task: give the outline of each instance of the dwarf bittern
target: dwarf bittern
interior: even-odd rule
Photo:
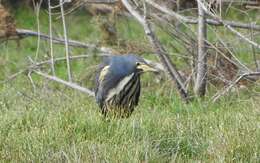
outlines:
[[[106,116],[108,113],[112,113],[113,116],[120,117],[126,117],[130,116],[134,109],[134,107],[138,105],[141,87],[140,80],[140,76],[143,72],[152,71],[157,71],[152,66],[146,63],[144,59],[135,55],[129,54],[130,55],[111,56],[104,58],[103,64],[100,64],[96,79],[96,89],[95,94],[97,103],[101,109],[101,113]]]

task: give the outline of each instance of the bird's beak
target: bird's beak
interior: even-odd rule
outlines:
[[[156,69],[151,65],[143,63],[142,63],[138,65],[137,68],[138,69],[142,70],[144,72],[158,72],[158,70]]]

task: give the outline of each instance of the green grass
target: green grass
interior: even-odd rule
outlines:
[[[260,90],[257,86],[253,87],[238,94],[232,93],[215,104],[208,103],[209,96],[202,100],[194,101],[189,104],[182,103],[170,81],[164,79],[158,84],[153,74],[145,74],[142,79],[142,93],[139,105],[131,117],[127,119],[115,119],[108,122],[102,119],[94,99],[85,95],[63,86],[43,79],[38,76],[32,75],[36,85],[35,91],[26,75],[20,75],[14,80],[0,85],[0,159],[4,162],[146,162],[260,162],[260,101],[259,96],[253,96],[252,90]],[[2,80],[29,64],[27,56],[34,57],[37,46],[37,39],[29,38],[21,41],[18,47],[15,42],[0,45],[0,79]],[[83,41],[90,41],[97,42],[100,38],[98,31],[95,27],[95,20],[79,12],[77,16],[73,15],[68,17],[69,33],[71,38]],[[95,56],[87,60],[73,62],[74,79],[81,84],[93,88],[94,66],[101,60]],[[119,26],[122,38],[133,40],[145,40],[142,30],[135,22],[122,20]],[[20,9],[15,13],[19,28],[28,28],[35,29],[36,25],[32,11]],[[39,50],[39,60],[45,59],[48,47],[47,42],[41,41],[41,46]],[[59,77],[66,78],[65,63],[60,63],[55,66]],[[47,33],[47,13],[41,12],[41,30]],[[55,56],[62,56],[64,52],[63,46],[55,46]],[[72,48],[73,55],[91,52]],[[62,31],[60,24],[57,20],[55,26],[56,31]],[[164,43],[175,42],[167,38],[162,38]],[[25,17],[29,20],[24,22]]]
[[[260,119],[259,104],[256,99],[248,100],[238,99],[234,97],[215,105],[205,106],[200,102],[196,102],[187,105],[180,102],[172,92],[166,90],[151,94],[148,88],[144,88],[140,104],[132,116],[128,119],[124,119],[112,120],[109,122],[103,120],[93,99],[69,89],[60,86],[55,89],[37,89],[37,94],[30,91],[30,86],[22,88],[18,82],[5,85],[0,96],[0,153],[1,159],[8,161],[21,160],[26,162],[31,161],[41,162],[42,161],[58,161],[69,160],[75,162],[79,160],[83,162],[99,162],[103,161],[116,162],[137,162],[147,160],[157,162],[166,162],[174,160],[179,161],[202,161],[249,162],[259,162],[259,156],[260,145],[259,141],[260,137],[259,123]],[[21,79],[18,80],[21,82],[29,83]]]

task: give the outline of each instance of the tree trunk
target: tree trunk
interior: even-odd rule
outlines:
[[[205,13],[202,8],[198,2],[198,55],[196,67],[197,72],[196,77],[195,86],[194,90],[196,95],[201,97],[205,95],[206,91],[207,77],[207,49],[206,45],[207,33],[207,27],[206,22]]]

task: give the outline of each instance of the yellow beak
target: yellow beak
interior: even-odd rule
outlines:
[[[142,63],[140,63],[137,67],[137,69],[139,69],[143,71],[144,72],[158,72],[158,70],[154,68],[150,65]]]

